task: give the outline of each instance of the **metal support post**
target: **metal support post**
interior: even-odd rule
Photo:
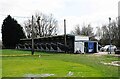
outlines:
[[[66,20],[64,18],[64,38],[65,50],[65,54],[66,52],[66,45],[67,47],[66,38]]]
[[[111,54],[111,27],[110,29],[111,23],[111,18],[109,16],[109,43],[110,45],[109,54]]]
[[[32,54],[33,56],[34,54],[34,39],[33,28],[33,15],[32,18],[32,52],[31,50]]]

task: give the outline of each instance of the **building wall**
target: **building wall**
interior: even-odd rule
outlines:
[[[84,42],[75,42],[74,53],[77,53],[75,52],[79,50],[80,52],[78,53],[84,53]]]
[[[89,37],[87,36],[83,36],[77,35],[79,36],[75,36],[75,41],[89,41]]]

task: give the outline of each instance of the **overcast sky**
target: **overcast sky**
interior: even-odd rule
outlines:
[[[41,12],[49,15],[51,12],[58,21],[59,25],[59,33],[62,34],[63,32],[63,19],[66,19],[67,25],[67,33],[71,33],[70,32],[75,26],[75,25],[79,24],[81,27],[84,24],[91,24],[91,26],[95,28],[95,27],[100,26],[103,24],[107,24],[108,22],[108,17],[110,17],[115,20],[115,19],[118,15],[118,1],[120,0],[0,0],[0,25],[1,27],[2,23],[6,16],[10,14],[13,17],[13,16],[17,16],[30,17],[37,12]],[[18,23],[23,24],[24,21],[28,19],[29,18],[22,18],[14,17],[18,22]],[[1,35],[0,33],[0,37],[1,39]],[[1,29],[0,31],[1,33]]]

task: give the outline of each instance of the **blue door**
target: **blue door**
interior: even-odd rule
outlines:
[[[88,52],[90,53],[94,53],[94,42],[88,42]]]

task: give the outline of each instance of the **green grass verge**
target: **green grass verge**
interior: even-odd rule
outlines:
[[[0,78],[2,78],[2,57],[0,56]],[[2,54],[2,50],[0,50],[0,55],[3,55]]]
[[[88,77],[117,77],[119,76],[118,71],[118,67],[105,65],[100,62],[105,62],[118,61],[118,58],[114,56],[110,55],[101,56],[97,56],[92,54],[67,54],[53,53],[39,52],[35,52],[35,55],[32,56],[30,51],[26,51],[12,50],[2,50],[2,76],[5,77],[28,77],[33,76],[38,77],[42,75],[40,74],[55,74],[50,76],[53,77]],[[70,71],[73,74],[71,75],[70,76]],[[39,56],[40,54],[40,58]]]

